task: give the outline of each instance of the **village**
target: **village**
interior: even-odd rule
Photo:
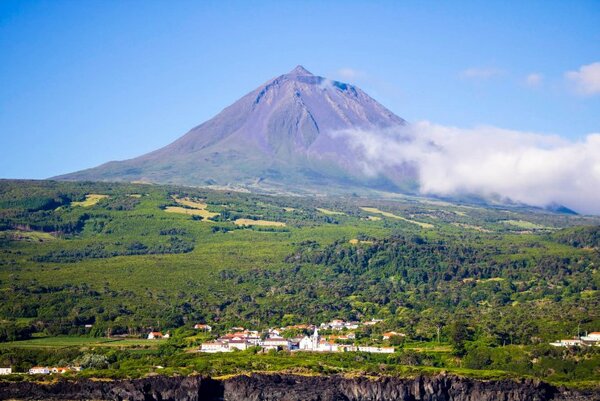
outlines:
[[[357,344],[355,330],[365,326],[375,326],[383,321],[376,319],[363,322],[353,321],[347,322],[341,319],[335,319],[326,323],[322,323],[318,326],[311,324],[300,324],[277,328],[272,328],[262,331],[246,329],[242,327],[230,327],[224,335],[216,336],[210,341],[203,342],[196,351],[202,353],[213,353],[242,351],[254,348],[262,352],[286,350],[293,352],[321,352],[325,353],[346,352],[363,352],[368,353],[391,354],[395,352],[394,346],[399,344],[407,337],[404,333],[393,331],[383,332],[379,340],[371,338],[369,344]],[[10,367],[0,367],[0,375],[22,374],[39,375],[64,374],[70,372],[80,372],[83,368],[79,366],[35,366],[23,373],[13,372]],[[600,346],[600,332],[590,332],[585,335],[567,339],[558,340],[548,344],[555,347],[583,347]],[[152,331],[145,337],[149,340],[158,340],[171,338],[169,332]],[[204,323],[194,324],[194,329],[209,334],[214,330],[210,325]],[[319,330],[327,334],[320,334]]]
[[[375,319],[364,322],[353,321],[347,322],[341,319],[335,319],[327,323],[322,323],[318,326],[310,324],[303,324],[288,326],[280,328],[271,328],[265,331],[251,330],[240,327],[231,327],[226,334],[217,337],[212,341],[203,342],[197,352],[210,353],[243,351],[255,346],[264,351],[275,350],[325,352],[356,352],[379,353],[395,353],[395,347],[381,343],[385,342],[389,343],[392,338],[402,341],[406,337],[404,333],[392,331],[383,333],[377,344],[357,345],[354,331],[362,326],[372,326],[382,322],[383,320]],[[558,340],[548,344],[557,347],[577,347],[600,346],[600,332],[590,332],[585,335],[567,339]],[[150,332],[146,338],[151,339],[166,339],[170,337],[170,333]],[[194,329],[207,332],[212,332],[212,327],[207,324],[195,324]],[[336,333],[321,335],[318,330]]]
[[[265,351],[276,350],[324,352],[356,352],[379,353],[395,353],[395,347],[382,344],[356,345],[356,334],[352,331],[360,327],[378,324],[382,320],[372,320],[365,322],[349,322],[339,319],[335,319],[330,322],[320,324],[320,326],[309,324],[296,325],[279,328],[271,328],[263,332],[236,327],[231,328],[228,333],[218,337],[213,341],[202,343],[199,352],[210,353],[240,351],[255,347]],[[381,342],[395,338],[402,339],[406,334],[393,332],[382,333]],[[211,332],[211,326],[200,324],[194,328]],[[335,334],[320,335],[319,330]]]

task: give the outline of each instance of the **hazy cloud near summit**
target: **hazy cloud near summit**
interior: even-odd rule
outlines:
[[[407,162],[418,167],[422,194],[452,195],[461,194],[476,194],[486,197],[502,197],[536,206],[546,206],[554,202],[564,205],[579,212],[600,214],[600,133],[590,134],[582,141],[571,142],[556,136],[508,130],[492,127],[482,127],[466,129],[437,125],[427,122],[420,122],[398,131],[370,131],[350,130],[337,132],[332,135],[345,137],[351,147],[361,156],[364,174],[375,175]]]
[[[338,70],[337,73],[342,79],[351,80],[352,80],[363,77],[367,74],[363,72],[352,68],[346,67]]]

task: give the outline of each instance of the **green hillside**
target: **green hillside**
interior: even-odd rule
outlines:
[[[336,318],[348,320],[383,319],[382,323],[361,334],[366,338],[380,337],[385,330],[406,332],[406,349],[389,364],[508,371],[560,381],[594,381],[600,365],[600,357],[596,349],[568,355],[545,345],[550,341],[600,329],[599,218],[556,214],[523,207],[488,207],[472,204],[459,204],[409,197],[370,199],[267,196],[192,188],[130,184],[0,180],[0,343],[0,362],[12,361],[22,367],[52,356],[34,346],[19,348],[19,341],[34,337],[89,337],[91,346],[103,349],[103,337],[123,335],[140,338],[152,329],[175,332],[170,351],[162,346],[145,350],[148,362],[203,371],[207,356],[195,357],[177,353],[199,343],[190,330],[195,323],[207,322],[219,333],[235,325],[259,329],[305,323],[320,323]],[[288,358],[272,356],[271,366],[290,368]],[[83,343],[75,341],[64,358],[76,358]],[[118,354],[110,364],[117,372],[129,357]],[[221,358],[224,368],[210,373],[230,373],[231,355]],[[438,341],[448,347],[441,355],[427,350]],[[246,370],[262,370],[248,365],[247,355],[238,360]],[[323,356],[335,366],[351,362]],[[384,363],[375,357],[374,367]],[[554,362],[535,364],[544,358]]]

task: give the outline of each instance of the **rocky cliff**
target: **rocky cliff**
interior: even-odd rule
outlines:
[[[482,381],[445,375],[431,376],[421,376],[413,379],[385,377],[377,379],[312,376],[254,374],[250,376],[239,376],[223,380],[217,380],[202,376],[179,377],[166,377],[158,376],[135,380],[111,381],[99,381],[85,380],[73,381],[63,380],[50,384],[20,382],[14,383],[0,382],[0,400],[10,399],[25,400],[74,400],[189,401],[211,401],[215,400],[238,401],[269,401],[273,400],[292,401],[387,401],[395,400],[422,401],[600,401],[600,392],[592,390],[584,391],[575,391],[555,387],[539,381],[521,380]]]

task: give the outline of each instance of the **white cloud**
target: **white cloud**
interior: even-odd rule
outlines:
[[[365,76],[365,73],[361,71],[354,69],[346,67],[338,70],[337,73],[341,78],[351,80],[363,77]]]
[[[588,96],[600,94],[600,62],[596,62],[591,64],[581,66],[578,71],[570,71],[564,74],[565,76],[572,85],[575,91],[580,94]]]
[[[464,78],[473,79],[478,79],[483,80],[493,78],[501,75],[505,72],[499,69],[493,68],[469,68],[462,71],[460,75]]]
[[[407,163],[417,167],[421,193],[449,196],[460,194],[476,194],[486,197],[504,197],[512,200],[542,207],[554,202],[564,205],[580,212],[600,214],[600,134],[589,134],[584,140],[573,142],[554,136],[508,130],[492,127],[465,129],[437,125],[427,122],[420,122],[399,132],[345,131],[334,134],[346,137],[350,146],[359,154],[366,174],[374,175],[388,171]]]
[[[542,75],[538,73],[531,73],[525,78],[525,82],[527,86],[532,87],[536,87],[542,84],[543,80],[543,75]]]

